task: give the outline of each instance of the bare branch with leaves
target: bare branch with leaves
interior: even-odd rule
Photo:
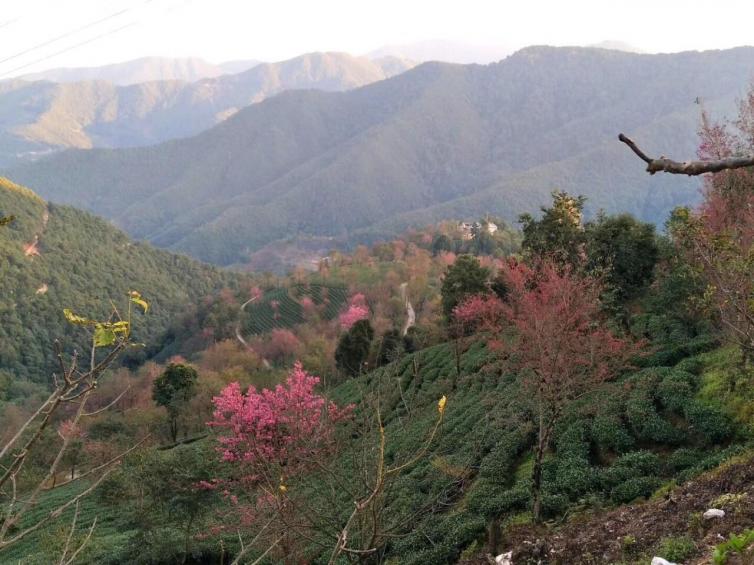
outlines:
[[[139,446],[134,446],[105,463],[62,483],[55,480],[64,456],[70,448],[74,433],[58,433],[62,442],[42,477],[23,493],[18,490],[19,476],[33,451],[39,447],[44,433],[59,421],[67,407],[76,407],[73,416],[66,422],[68,430],[76,429],[82,420],[101,411],[87,412],[86,406],[97,387],[99,378],[115,361],[121,352],[134,345],[131,340],[132,318],[134,306],[146,313],[150,306],[137,291],[130,291],[125,318],[114,305],[108,318],[103,321],[93,320],[76,314],[66,308],[64,315],[71,324],[88,329],[91,339],[88,365],[81,365],[77,351],[66,357],[59,341],[54,344],[60,372],[53,374],[54,389],[42,404],[21,426],[0,450],[0,501],[2,505],[0,520],[0,552],[58,518],[71,507],[76,507],[70,534],[60,563],[71,563],[91,537],[95,524],[92,524],[83,544],[68,554],[81,500],[95,490],[127,453]],[[23,519],[38,503],[40,496],[44,491],[84,479],[91,481],[87,487],[31,523],[24,524]]]

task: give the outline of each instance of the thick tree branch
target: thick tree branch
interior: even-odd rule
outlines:
[[[719,172],[723,170],[754,166],[754,155],[716,160],[696,160],[681,162],[674,161],[664,157],[656,158],[650,158],[629,138],[621,133],[617,138],[624,143],[642,160],[647,164],[646,171],[653,175],[658,172],[664,172],[672,174],[684,174],[689,176],[693,176],[702,174]]]

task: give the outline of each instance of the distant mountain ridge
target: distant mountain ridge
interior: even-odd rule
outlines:
[[[149,147],[117,150],[71,151],[13,169],[8,174],[55,201],[72,203],[110,218],[134,236],[223,265],[244,263],[251,253],[271,243],[297,236],[335,237],[349,243],[387,236],[400,230],[446,218],[477,217],[490,212],[510,220],[545,203],[554,188],[587,195],[589,211],[629,212],[660,225],[674,206],[696,201],[699,183],[693,179],[646,174],[641,163],[616,138],[620,130],[635,137],[649,153],[685,158],[695,153],[700,112],[697,96],[714,116],[731,112],[754,72],[754,48],[658,55],[644,55],[604,49],[531,47],[489,66],[427,63],[392,78],[346,92],[288,91],[249,107],[201,135]]]
[[[246,106],[287,89],[314,89],[337,91],[350,89],[393,76],[413,66],[412,62],[395,58],[371,60],[340,53],[312,53],[277,63],[263,63],[243,72],[189,82],[172,80],[147,82],[122,87],[105,81],[89,81],[59,84],[45,81],[12,80],[0,82],[0,166],[7,166],[25,158],[32,158],[64,148],[119,147],[142,146],[196,134],[216,124]]]
[[[513,52],[514,48],[504,45],[485,45],[459,41],[435,39],[402,44],[386,45],[370,52],[366,56],[373,59],[378,59],[386,56],[403,58],[420,62],[436,61],[463,64],[486,64],[499,61]]]
[[[88,81],[105,81],[120,86],[126,86],[146,82],[169,80],[178,80],[190,82],[206,78],[213,78],[224,74],[241,72],[256,66],[260,61],[251,60],[212,64],[200,58],[145,57],[124,62],[92,67],[55,68],[19,76],[17,79],[31,81],[45,80],[53,82],[64,83]]]
[[[616,40],[605,40],[588,46],[590,47],[615,50],[627,52],[632,53],[644,53],[645,51],[636,46],[624,41]]]

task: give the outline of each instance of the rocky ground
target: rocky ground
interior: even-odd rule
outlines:
[[[523,524],[504,531],[502,548],[505,552],[512,550],[512,565],[538,564],[543,565],[594,565],[639,563],[644,564],[657,555],[664,540],[682,538],[693,541],[693,548],[682,562],[686,565],[711,564],[714,548],[729,538],[730,534],[737,534],[754,526],[754,456],[740,458],[683,485],[669,492],[660,499],[623,506],[612,510],[585,514],[573,518],[563,525],[552,527]],[[754,565],[754,543],[742,553],[730,553],[724,562],[728,565]],[[703,514],[712,507],[725,511],[724,517],[704,519]],[[462,562],[467,565],[490,563],[490,556],[479,556]]]

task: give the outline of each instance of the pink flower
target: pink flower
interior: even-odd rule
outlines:
[[[352,408],[341,409],[313,391],[320,379],[303,370],[302,365],[297,361],[284,384],[278,385],[273,390],[265,389],[259,392],[252,386],[243,394],[238,383],[231,383],[213,400],[215,407],[211,424],[226,432],[218,438],[222,460],[239,464],[247,469],[248,475],[256,476],[267,471],[270,464],[277,464],[285,468],[288,475],[304,465],[315,455],[327,450],[332,439],[333,424],[349,415]]]
[[[349,329],[357,322],[364,319],[368,319],[370,312],[364,295],[360,293],[357,293],[350,298],[348,307],[339,317],[340,324],[342,329],[347,331]]]

